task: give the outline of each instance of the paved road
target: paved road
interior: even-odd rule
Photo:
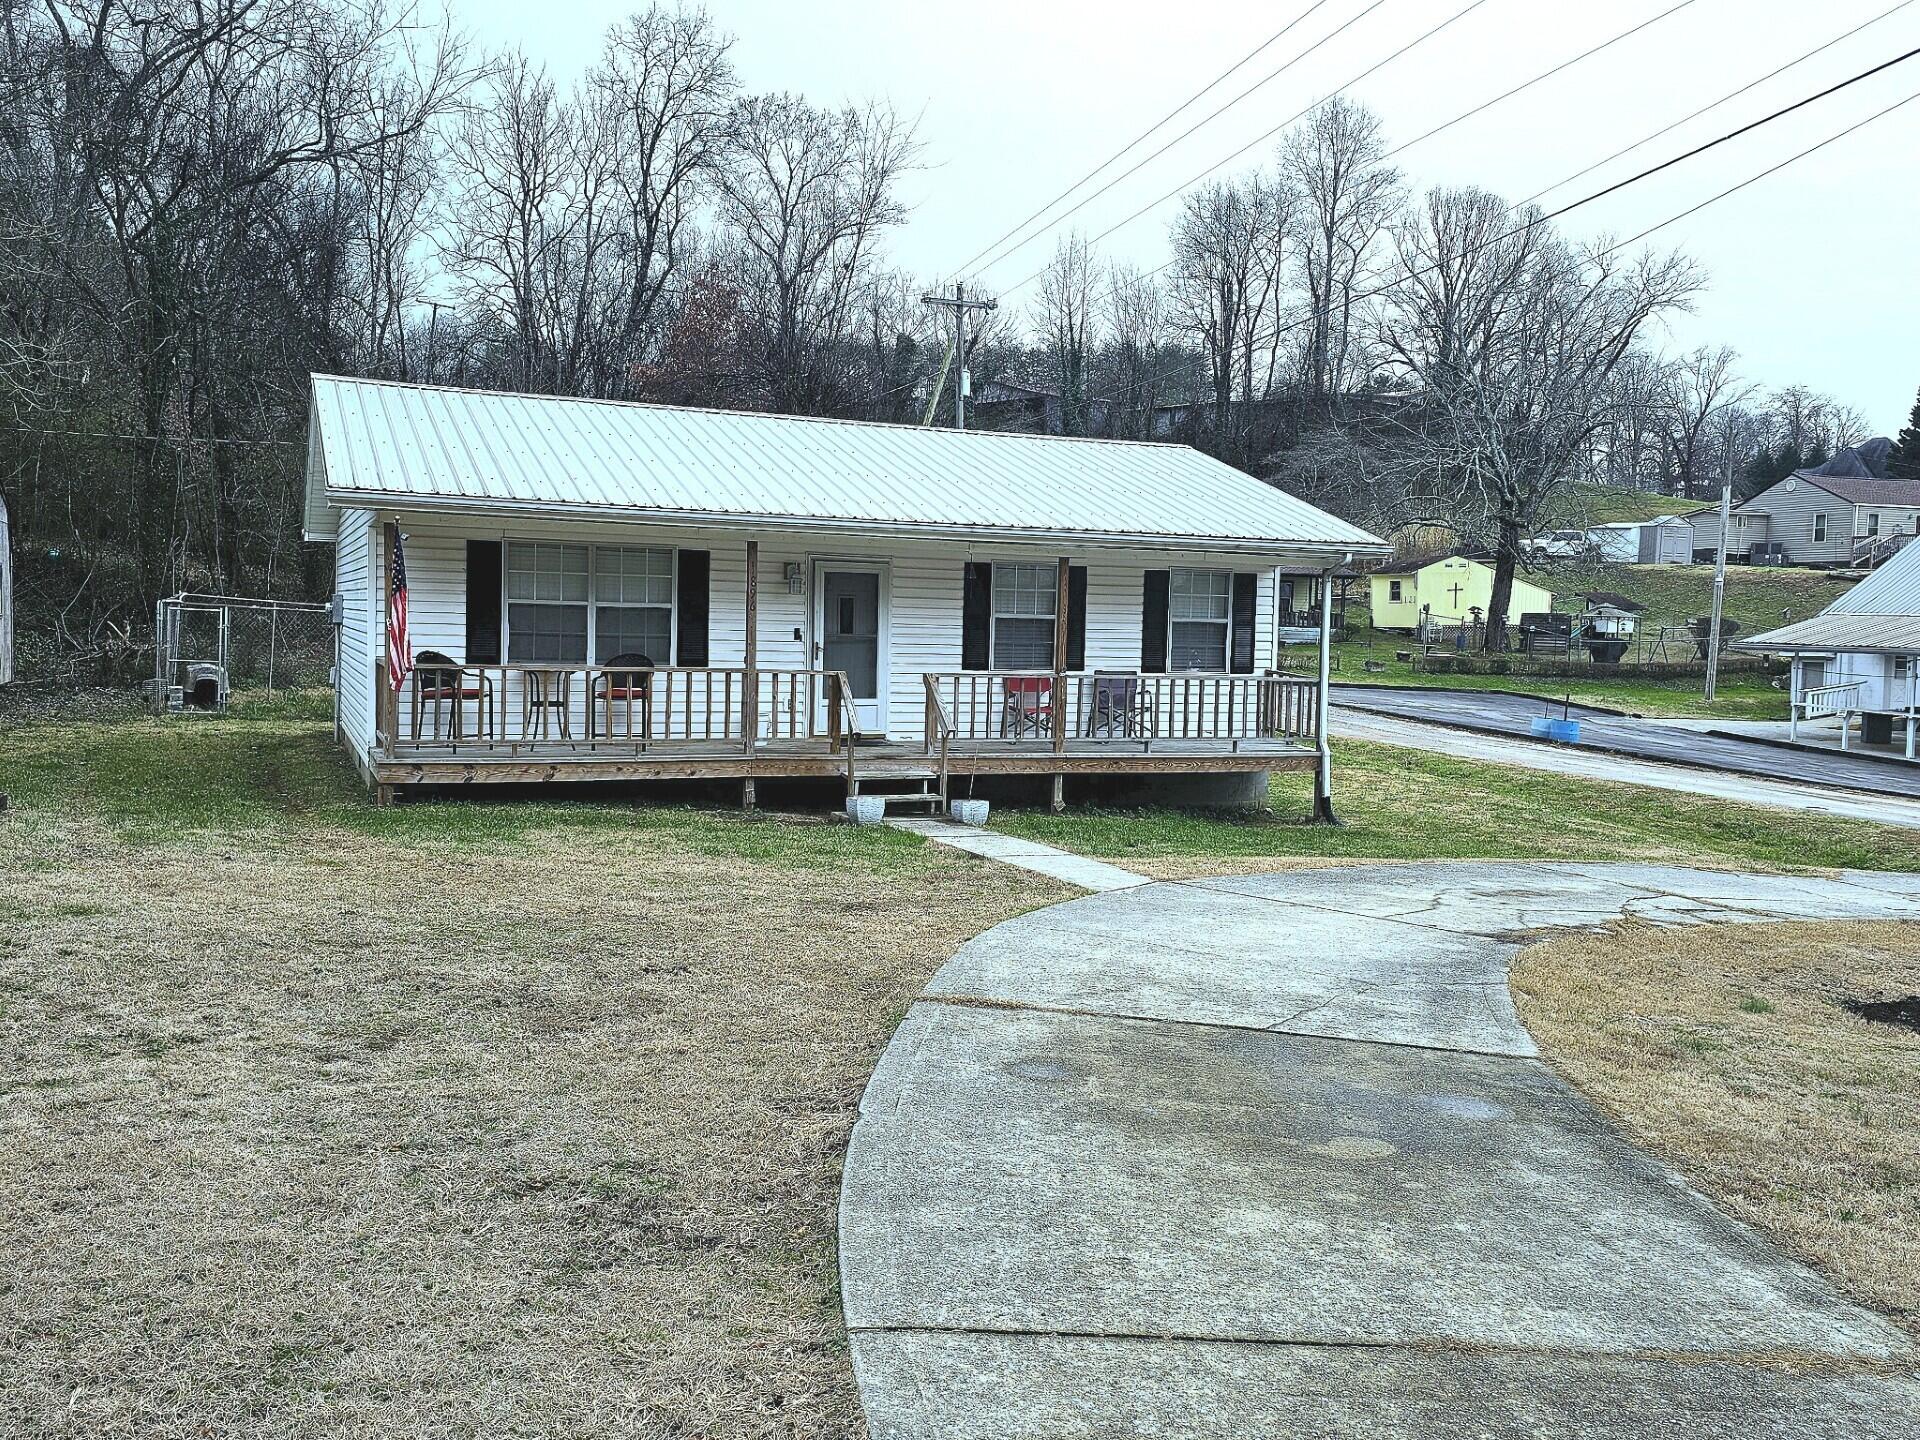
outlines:
[[[1869,793],[1920,798],[1920,766],[1796,749],[1700,733],[1695,729],[1606,713],[1576,704],[1569,713],[1582,721],[1581,748],[1604,750],[1637,758],[1710,768],[1804,784],[1846,788]],[[1531,721],[1546,708],[1539,699],[1492,692],[1455,692],[1412,687],[1340,685],[1333,691],[1333,705],[1404,719],[1527,738]],[[1564,707],[1555,702],[1551,712],[1558,716]]]
[[[1334,869],[1113,890],[1027,914],[975,938],[938,973],[889,1046],[866,1092],[847,1158],[841,1210],[841,1278],[855,1369],[875,1440],[1118,1440],[1120,1436],[1614,1440],[1618,1437],[1912,1440],[1920,1376],[1911,1343],[1629,1146],[1538,1057],[1511,1006],[1504,970],[1526,935],[1633,915],[1657,925],[1811,917],[1920,916],[1920,884],[1911,877],[1784,878],[1622,865],[1432,864]]]
[[[1333,734],[1568,776],[1612,781],[1799,812],[1819,814],[1920,829],[1920,800],[1773,780],[1758,776],[1636,759],[1594,749],[1519,742],[1510,737],[1406,720],[1356,709],[1335,707],[1331,717]],[[1339,769],[1335,768],[1335,804],[1339,803]]]

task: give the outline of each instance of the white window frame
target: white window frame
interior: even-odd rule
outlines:
[[[669,655],[664,659],[656,658],[656,665],[671,667],[676,662],[678,640],[679,548],[674,546],[611,544],[565,540],[508,537],[502,543],[500,620],[502,664],[546,662],[516,662],[511,649],[511,608],[513,604],[575,605],[583,602],[514,600],[510,593],[511,547],[515,545],[565,545],[587,549],[587,598],[584,603],[587,613],[585,661],[551,663],[585,669],[596,667],[600,662],[593,660],[597,646],[597,610],[602,607],[595,590],[601,550],[658,550],[670,555],[671,599],[667,606],[631,605],[617,601],[617,608],[667,609]]]
[[[1166,652],[1168,671],[1172,673],[1226,673],[1231,670],[1233,655],[1233,592],[1235,571],[1213,567],[1190,567],[1173,567],[1169,572]],[[1224,576],[1226,582],[1225,595],[1226,606],[1224,618],[1177,616],[1174,609],[1175,588],[1174,577],[1182,575]],[[1176,667],[1174,659],[1174,627],[1179,624],[1216,626],[1222,631],[1221,663],[1218,670],[1184,670]]]
[[[1388,597],[1389,603],[1404,603],[1402,589],[1403,591],[1402,581],[1398,579],[1389,579],[1389,593]]]
[[[1060,657],[1051,654],[1058,636],[1059,606],[1058,563],[1026,561],[990,562],[989,571],[989,670],[1005,669],[1000,663],[999,624],[1002,619],[1030,621],[1043,619],[1050,622],[1047,643],[1050,656],[1049,663],[1036,667],[1019,667],[1022,672],[1051,671]],[[1052,609],[1045,614],[1000,609],[1000,592],[999,581],[1001,572],[1023,569],[1044,572],[1048,581],[1044,591],[1052,600]]]
[[[1865,533],[1868,538],[1877,537],[1880,532],[1880,521],[1881,517],[1879,511],[1867,512],[1866,519],[1867,528]]]
[[[1819,544],[1826,542],[1828,533],[1827,515],[1823,512],[1816,512],[1812,518],[1812,543]]]

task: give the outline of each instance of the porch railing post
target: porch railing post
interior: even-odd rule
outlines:
[[[1318,662],[1318,688],[1315,700],[1316,761],[1314,795],[1314,818],[1317,822],[1338,824],[1331,797],[1331,758],[1329,729],[1330,653],[1332,626],[1332,574],[1340,565],[1333,565],[1322,574],[1320,582],[1320,628]]]
[[[1052,748],[1056,755],[1065,753],[1067,739],[1066,652],[1069,639],[1070,559],[1063,556],[1058,560],[1051,705]],[[1065,809],[1064,772],[1055,772],[1052,778],[1050,809],[1057,814]]]
[[[757,740],[759,700],[759,689],[757,665],[757,579],[759,564],[759,546],[757,540],[748,540],[746,544],[744,670],[741,709],[745,751],[751,755]]]

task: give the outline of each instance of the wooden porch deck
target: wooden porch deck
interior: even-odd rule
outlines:
[[[489,747],[484,741],[400,743],[391,757],[374,762],[374,781],[382,787],[670,780],[845,779],[848,755],[817,740],[767,741],[748,751],[738,745],[663,742],[641,748],[626,742],[546,741]],[[1217,773],[1311,768],[1317,756],[1313,745],[1285,739],[1100,740],[1071,738],[1061,751],[1045,740],[951,743],[946,770],[952,776],[1087,774],[1113,775]],[[941,762],[919,743],[861,742],[853,747],[854,774],[862,779],[935,775]]]

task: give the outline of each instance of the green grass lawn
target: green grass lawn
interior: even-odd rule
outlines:
[[[1584,780],[1351,740],[1335,744],[1335,803],[1345,825],[1334,829],[1306,823],[1312,785],[1307,774],[1276,775],[1272,789],[1273,818],[1252,819],[1154,811],[997,814],[992,827],[1159,874],[1178,875],[1329,859],[1540,858],[1655,861],[1741,867],[1790,866],[1920,870],[1920,832],[1814,815],[1770,810],[1622,784]]]
[[[1685,514],[1695,510],[1712,508],[1712,502],[1686,500],[1608,485],[1574,484],[1563,488],[1560,498],[1560,517],[1569,526],[1637,522],[1671,514]]]

